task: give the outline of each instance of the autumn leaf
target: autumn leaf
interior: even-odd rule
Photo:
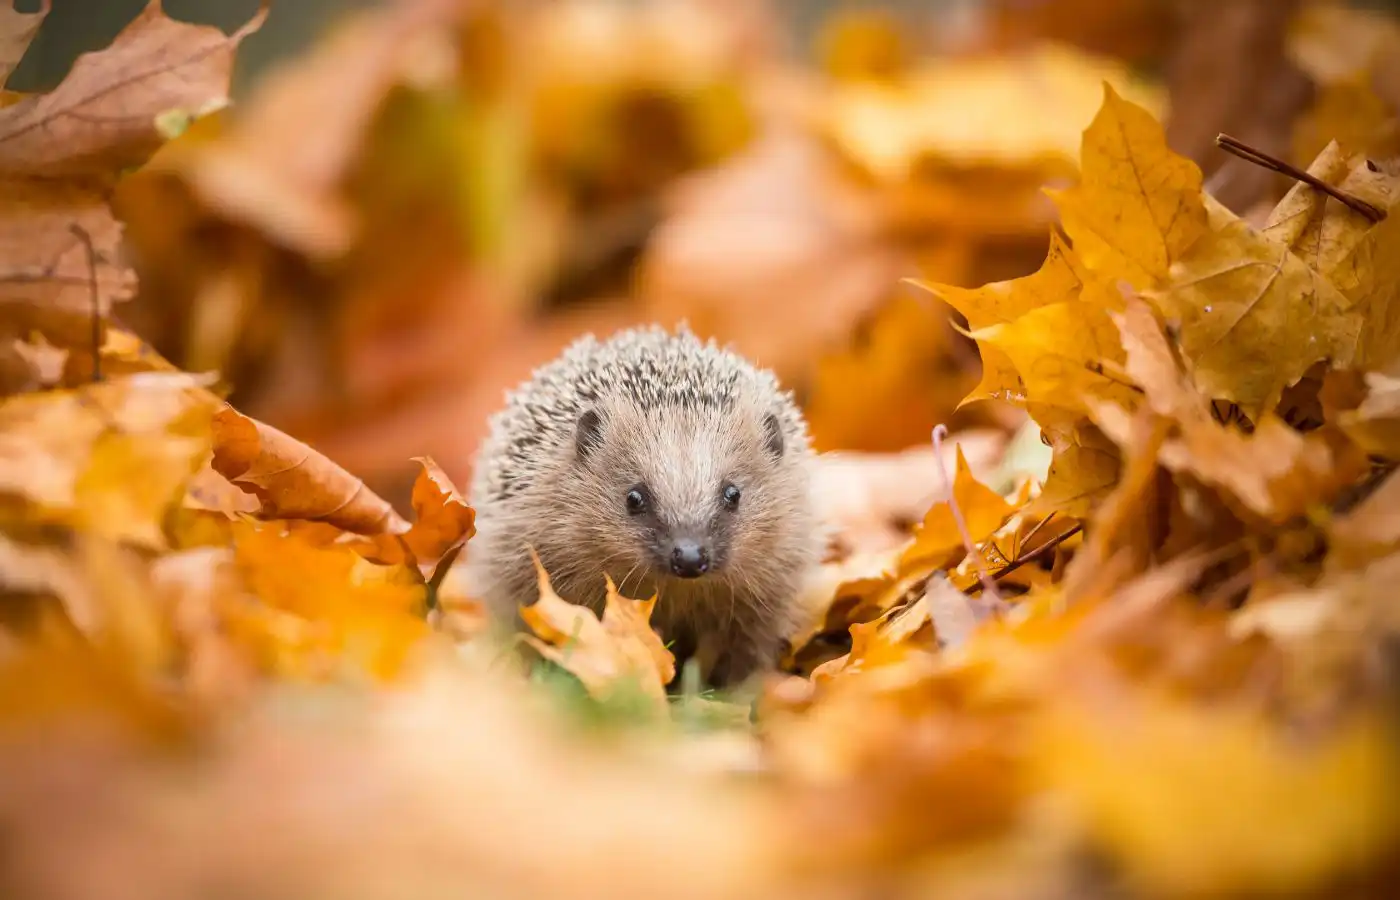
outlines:
[[[0,88],[4,88],[5,82],[23,57],[28,47],[50,10],[50,0],[42,0],[40,8],[32,13],[24,13],[16,10],[12,1],[0,10]]]
[[[972,289],[920,281],[914,282],[963,314],[974,334],[996,326],[1008,324],[1036,309],[1078,300],[1092,275],[1086,271],[1073,250],[1067,247],[1057,232],[1051,231],[1048,253],[1040,269],[1031,275]],[[1000,348],[979,340],[983,372],[980,384],[963,399],[963,404],[982,399],[1024,400],[1025,386],[1014,364]]]
[[[7,201],[0,215],[0,306],[10,324],[24,330],[39,330],[56,343],[92,352],[92,317],[106,317],[113,302],[124,299],[136,285],[131,271],[120,262],[121,230],[99,192],[82,183],[0,177]]]
[[[1055,174],[1071,166],[1082,122],[1090,116],[1104,84],[1114,83],[1125,93],[1149,106],[1160,107],[1162,98],[1153,86],[1134,81],[1120,62],[1059,47],[1045,47],[1007,58],[989,57],[972,60],[922,60],[897,84],[861,81],[841,84],[827,99],[817,119],[821,128],[850,158],[883,182],[907,182],[922,163],[933,160],[969,169],[992,165]],[[1053,105],[1054,112],[1043,111],[1046,103]]]
[[[0,110],[0,175],[54,178],[82,175],[107,179],[124,166],[140,164],[162,140],[156,129],[156,117],[173,109],[200,110],[224,101],[235,50],[242,39],[260,27],[267,13],[267,4],[230,37],[215,28],[178,22],[165,15],[158,0],[152,0],[107,48],[81,56],[63,82],[50,93],[29,97]]]
[[[1086,398],[1110,399],[1125,406],[1133,406],[1138,400],[1137,390],[1117,373],[1124,356],[1109,313],[1122,301],[1115,293],[1086,287],[1079,300],[1039,307],[1009,323],[970,332],[980,343],[997,348],[1010,360],[1024,386],[1024,401],[1042,412],[1037,421],[1048,424],[1044,411],[1053,406],[1071,418],[1084,414]]]
[[[62,83],[50,93],[25,97],[0,109],[0,190],[9,201],[0,217],[0,305],[25,329],[39,329],[63,347],[81,347],[94,354],[92,318],[106,319],[112,303],[127,298],[135,282],[123,259],[120,228],[107,206],[107,195],[121,168],[141,163],[161,144],[156,117],[173,109],[201,110],[225,102],[234,51],[243,38],[260,27],[266,6],[230,37],[215,28],[181,23],[166,17],[158,0],[152,0],[108,48],[82,55]]]
[[[1260,416],[1251,434],[1215,420],[1209,400],[1190,387],[1162,327],[1145,303],[1131,300],[1126,312],[1117,320],[1128,356],[1126,369],[1143,387],[1151,407],[1174,422],[1174,434],[1161,445],[1158,456],[1163,464],[1176,472],[1193,474],[1227,491],[1257,514],[1278,522],[1304,512],[1312,505],[1326,500],[1365,471],[1364,459],[1333,427],[1304,435],[1295,431],[1271,413]],[[1122,443],[1129,441],[1127,416],[1099,406],[1094,420]]]
[[[539,587],[539,600],[520,609],[520,616],[535,634],[525,636],[528,643],[545,657],[577,676],[591,695],[603,699],[620,689],[635,688],[660,708],[665,707],[665,686],[675,677],[675,659],[648,624],[655,599],[638,601],[622,597],[610,580],[601,620],[591,609],[567,601],[553,591],[547,573],[535,558]]]
[[[373,565],[349,547],[319,542],[277,523],[236,522],[231,525],[237,564],[244,580],[260,604],[230,603],[222,610],[236,639],[257,651],[259,659],[274,672],[293,678],[321,679],[340,674],[364,673],[383,680],[395,677],[410,663],[414,649],[430,634],[423,619],[425,596],[421,579],[405,567]]]
[[[1033,508],[1044,513],[1057,512],[1075,518],[1088,518],[1118,482],[1122,468],[1121,455],[1115,443],[1087,418],[1068,423],[1056,423],[1045,429],[1044,434],[1052,450],[1052,458],[1044,485],[1035,500]]]
[[[374,494],[361,481],[312,448],[274,428],[251,419],[226,406],[218,412],[213,421],[214,451],[213,466],[219,473],[262,502],[261,515],[272,518],[320,520],[360,535],[402,534],[410,529],[386,501]]]
[[[430,457],[415,459],[422,467],[412,489],[413,524],[402,537],[419,561],[437,561],[475,534],[473,510],[458,493],[440,467]]]
[[[1398,206],[1392,209],[1386,219],[1366,232],[1356,247],[1351,261],[1357,276],[1344,283],[1343,291],[1354,304],[1353,312],[1365,325],[1361,328],[1355,362],[1358,367],[1370,371],[1384,371],[1392,368],[1395,360],[1400,357],[1400,213],[1395,212]]]
[[[1392,726],[1373,716],[1351,716],[1325,737],[1307,745],[1291,739],[1283,729],[1247,712],[1194,708],[1158,701],[1129,712],[1122,722],[1111,724],[1097,713],[1067,708],[1048,719],[1035,767],[1064,789],[1067,799],[1082,812],[1095,841],[1122,861],[1129,882],[1181,895],[1226,894],[1250,887],[1295,891],[1329,882],[1391,846],[1400,835],[1400,820],[1392,806],[1378,799],[1400,790],[1400,772],[1394,763]],[[1259,815],[1278,808],[1268,829],[1258,829]],[[1168,823],[1194,823],[1189,830]]]
[[[184,373],[136,375],[74,390],[18,395],[0,405],[0,489],[27,502],[35,519],[67,524],[116,540],[126,540],[152,549],[166,546],[163,527],[165,513],[176,504],[209,449],[208,428],[217,400],[202,388],[202,379]]]
[[[1087,266],[1114,279],[1121,278],[1142,289],[1167,279],[1173,266],[1207,230],[1207,217],[1202,192],[1202,174],[1198,166],[1168,149],[1163,128],[1146,109],[1123,99],[1113,87],[1105,83],[1103,106],[1084,134],[1079,186],[1050,194],[1059,206],[1064,227]]]
[[[1172,267],[1169,284],[1148,294],[1167,318],[1179,324],[1183,353],[1191,364],[1194,381],[1205,394],[1235,401],[1251,418],[1276,405],[1284,388],[1298,380],[1315,363],[1323,359],[1345,366],[1355,355],[1361,325],[1352,310],[1354,304],[1316,270],[1245,221],[1219,211],[1228,220],[1199,240]]]
[[[981,541],[1002,525],[1014,508],[1001,496],[975,479],[959,447],[953,481],[952,502],[957,504],[973,541]],[[934,505],[916,528],[910,543],[900,555],[900,568],[946,559],[949,552],[963,546],[963,539],[951,503],[944,501]]]

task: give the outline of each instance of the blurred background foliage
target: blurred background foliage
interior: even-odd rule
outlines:
[[[776,369],[805,405],[822,450],[894,451],[926,442],[931,426],[1018,428],[1021,416],[987,404],[959,405],[978,379],[978,357],[955,312],[900,281],[911,276],[968,286],[1026,275],[1042,261],[1055,215],[1041,188],[1073,179],[1081,132],[1101,100],[1104,80],[1165,117],[1172,147],[1202,165],[1214,196],[1240,213],[1270,209],[1290,182],[1222,154],[1212,142],[1221,130],[1305,166],[1339,123],[1382,122],[1400,103],[1400,73],[1374,28],[1365,51],[1339,26],[1306,26],[1307,0],[940,0],[877,2],[563,0],[486,5],[455,90],[382,84],[363,96],[375,122],[329,190],[364,225],[354,244],[323,257],[277,238],[278,208],[251,223],[192,190],[178,228],[159,193],[187,189],[158,171],[128,179],[114,200],[141,280],[139,293],[115,314],[180,367],[219,371],[240,409],[305,439],[402,504],[415,474],[408,458],[429,452],[459,481],[501,393],[582,331],[605,332],[641,321],[686,322]],[[229,120],[252,142],[259,110],[299,92],[307,108],[258,141],[292,158],[337,124],[326,102],[312,102],[316,48],[372,0],[273,0],[267,21],[238,50]],[[57,0],[7,88],[41,92],[59,83],[80,53],[104,47],[145,5],[144,0]],[[169,15],[233,30],[257,11],[257,0],[166,0]],[[218,112],[161,151],[171,168],[227,127]],[[352,52],[324,50],[325,100]],[[1382,149],[1395,135],[1356,135]]]

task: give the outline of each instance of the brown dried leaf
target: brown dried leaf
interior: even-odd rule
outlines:
[[[43,0],[39,10],[33,13],[23,13],[14,8],[14,0],[9,0],[0,10],[0,89],[3,89],[8,78],[23,57],[30,43],[38,31],[50,9],[50,0]]]
[[[142,162],[161,142],[155,118],[175,108],[195,112],[224,103],[235,50],[242,39],[260,27],[269,8],[264,2],[255,16],[231,37],[214,28],[177,22],[164,14],[159,0],[152,0],[106,49],[82,55],[62,83],[51,93],[26,98],[0,110],[0,174],[50,178],[79,175],[108,179],[120,168]]]
[[[410,528],[387,502],[369,490],[363,482],[314,449],[270,426],[246,417],[226,404],[213,419],[214,453],[213,466],[219,473],[262,502],[261,515],[268,518],[304,519],[324,522],[361,535],[402,534]]]
[[[435,563],[453,549],[471,538],[475,533],[475,513],[453,486],[450,480],[431,457],[414,458],[422,468],[413,486],[411,500],[414,513],[414,524],[402,537],[420,564]]]
[[[108,316],[112,303],[124,299],[136,285],[133,274],[121,261],[122,229],[107,208],[101,188],[82,181],[38,180],[0,177],[0,193],[7,199],[0,211],[0,307],[8,321],[25,330],[40,330],[51,340],[65,347],[82,348],[91,354],[93,315]]]

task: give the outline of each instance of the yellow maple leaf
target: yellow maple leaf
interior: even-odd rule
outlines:
[[[1076,300],[1081,294],[1085,281],[1092,277],[1058,234],[1051,231],[1048,255],[1038,271],[1020,278],[988,284],[976,289],[919,281],[913,283],[931,292],[962,314],[975,334],[981,330],[1012,322],[1035,309]],[[1025,386],[1015,366],[1001,349],[979,340],[983,371],[980,384],[962,400],[963,404],[982,399],[1025,400]]]
[[[1051,446],[1053,455],[1043,488],[1032,504],[1032,509],[1043,514],[1055,512],[1075,518],[1088,518],[1118,482],[1122,464],[1118,447],[1089,420],[1081,418],[1067,423],[1056,422],[1044,427],[1044,434]],[[1042,411],[1033,409],[1032,414],[1042,421],[1051,418]]]
[[[1110,398],[1126,406],[1136,405],[1137,390],[1119,374],[1124,355],[1109,312],[1120,299],[1113,293],[1102,291],[1103,303],[1083,300],[1039,307],[1010,323],[972,332],[973,337],[1002,351],[1016,369],[1025,388],[1025,401],[1043,411],[1053,406],[1073,414],[1083,414],[1085,398]]]
[[[1168,319],[1179,324],[1183,353],[1190,363],[1195,383],[1207,396],[1235,401],[1251,419],[1276,406],[1284,388],[1300,379],[1315,362],[1326,359],[1339,366],[1349,363],[1355,354],[1361,327],[1351,301],[1323,276],[1284,246],[1212,202],[1213,229],[1172,265],[1168,282],[1147,294]]]
[[[1122,98],[1112,86],[1105,83],[1103,106],[1084,134],[1081,156],[1081,184],[1068,189],[1050,192],[1059,207],[1063,224],[1079,255],[1089,267],[1112,278],[1121,278],[1142,289],[1167,278],[1173,263],[1208,229],[1202,190],[1203,174],[1195,163],[1170,151],[1161,124],[1145,109]]]

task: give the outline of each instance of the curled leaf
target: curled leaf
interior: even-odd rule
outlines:
[[[260,500],[262,517],[321,521],[361,535],[401,534],[410,528],[389,504],[347,471],[307,445],[270,426],[247,417],[227,405],[213,417],[214,470]]]

